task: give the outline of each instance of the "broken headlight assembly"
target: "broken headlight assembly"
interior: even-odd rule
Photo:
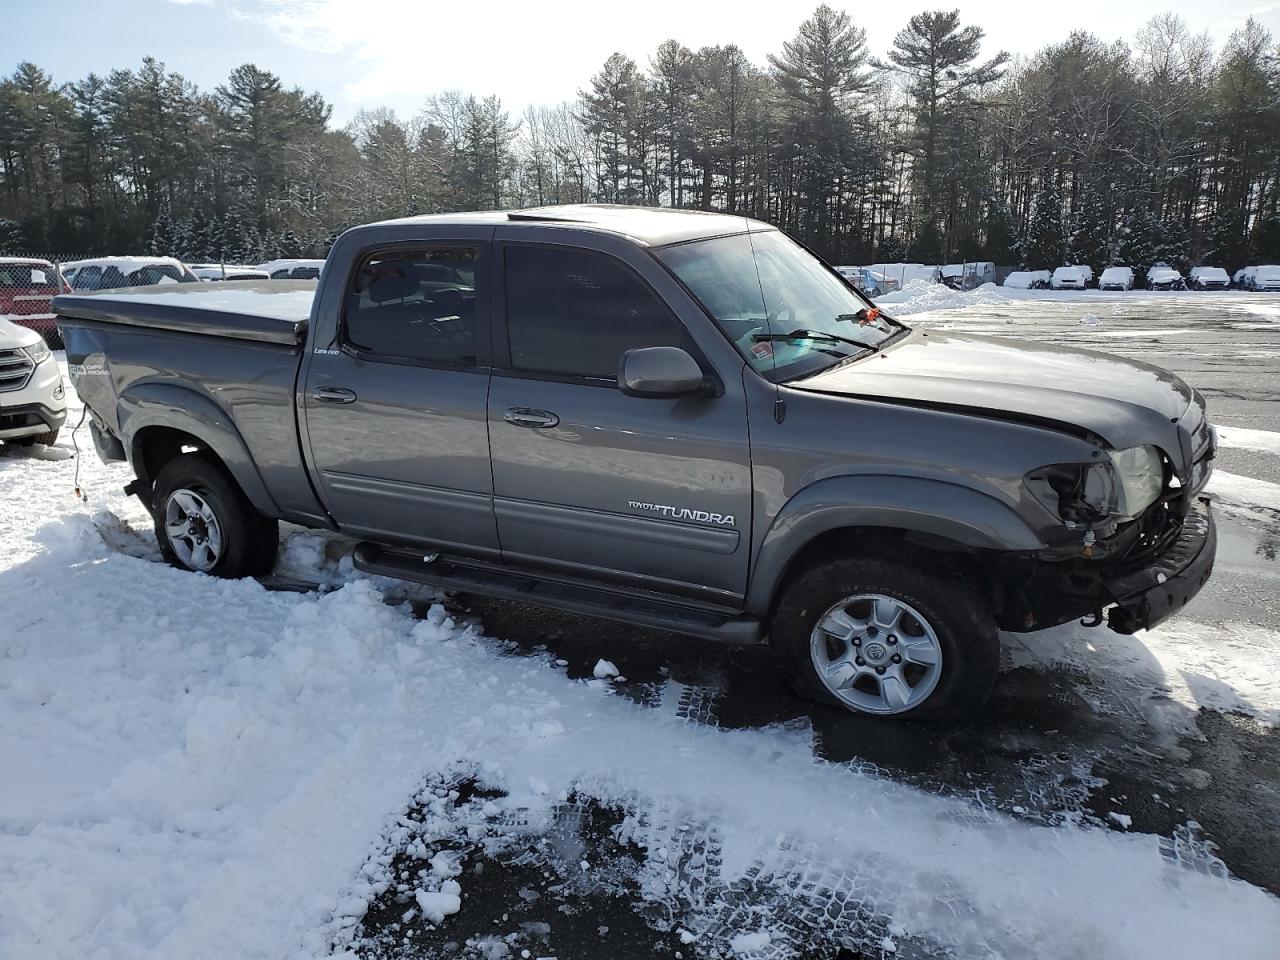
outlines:
[[[1146,445],[1108,452],[1095,462],[1052,464],[1029,472],[1024,479],[1024,484],[1037,501],[1068,524],[1089,526],[1106,521],[1122,521],[1137,518],[1160,497],[1165,483],[1165,469],[1161,453],[1153,446]]]

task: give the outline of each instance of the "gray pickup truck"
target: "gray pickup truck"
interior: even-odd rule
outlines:
[[[1216,539],[1204,489],[1217,443],[1199,394],[1165,370],[1093,352],[911,328],[889,317],[818,258],[771,226],[739,217],[609,205],[407,218],[353,229],[337,240],[318,281],[175,286],[58,296],[55,303],[76,388],[89,407],[97,451],[107,460],[128,459],[166,559],[180,567],[227,578],[263,574],[274,564],[279,520],[353,535],[357,568],[453,590],[522,600],[701,637],[771,645],[798,692],[856,712],[899,717],[964,712],[983,703],[998,671],[998,630],[1028,631],[1086,617],[1126,634],[1154,625],[1182,608],[1209,578]]]

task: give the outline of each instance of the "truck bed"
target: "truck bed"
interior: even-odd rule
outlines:
[[[214,283],[171,284],[59,295],[54,300],[54,308],[59,317],[173,331],[183,333],[295,346],[304,340],[316,288],[316,281],[234,281]]]
[[[167,428],[198,431],[224,462],[261,512],[312,526],[329,525],[308,481],[295,418],[295,388],[316,281],[236,281],[130,288],[58,296],[54,304],[76,390],[94,414],[100,428],[126,442],[125,454],[137,459],[132,440],[140,429]]]

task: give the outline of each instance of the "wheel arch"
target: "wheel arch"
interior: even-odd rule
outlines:
[[[267,516],[279,517],[279,509],[261,477],[245,442],[231,418],[213,399],[191,387],[153,382],[137,385],[120,396],[118,403],[118,421],[132,468],[149,493],[163,464],[193,448],[213,457],[226,469],[256,510]]]
[[[827,479],[814,484],[794,496],[775,518],[757,551],[747,592],[746,611],[763,617],[771,613],[779,592],[791,574],[826,557],[868,552],[910,560],[923,553],[938,557],[969,558],[985,569],[999,553],[1043,548],[1040,539],[1012,508],[994,497],[968,487],[930,479],[894,477],[851,477]]]

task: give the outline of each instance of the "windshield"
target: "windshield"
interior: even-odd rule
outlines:
[[[684,243],[656,251],[658,256],[699,301],[753,368],[773,380],[788,380],[814,373],[846,358],[866,353],[906,327],[884,316],[811,254],[777,230]],[[787,338],[787,334],[804,331],[804,335]]]

